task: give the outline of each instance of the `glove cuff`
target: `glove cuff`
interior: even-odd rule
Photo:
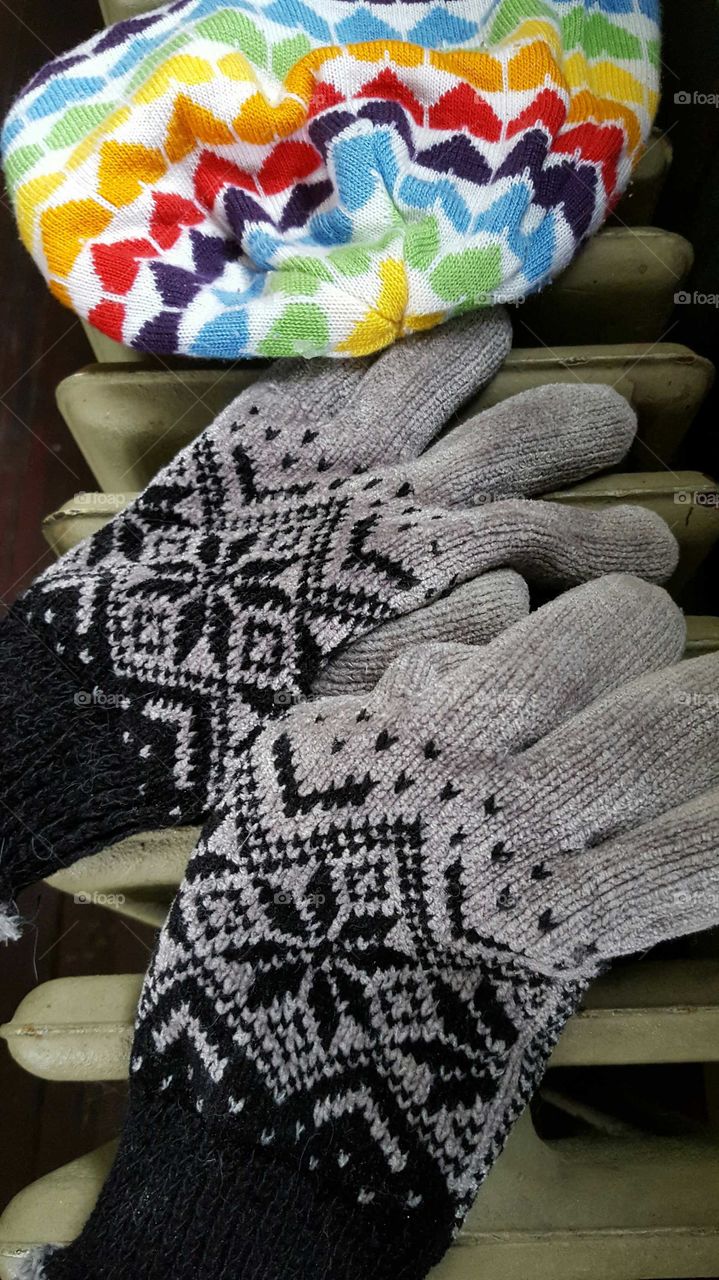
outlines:
[[[59,629],[54,631],[27,608],[27,596],[4,620],[0,636],[0,757],[3,781],[0,811],[0,940],[18,936],[20,921],[14,905],[19,890],[126,836],[141,831],[200,820],[197,797],[204,794],[204,785],[177,790],[174,783],[175,743],[165,725],[140,714],[149,694],[139,690],[136,698],[111,672],[110,663],[101,656],[85,665],[75,646],[58,644]]]
[[[237,1144],[230,1129],[209,1127],[203,1116],[177,1103],[162,1107],[162,1097],[140,1107],[134,1098],[117,1158],[91,1217],[77,1240],[65,1248],[47,1247],[25,1259],[17,1280],[138,1280],[163,1275],[178,1280],[346,1280],[420,1280],[445,1252],[452,1230],[428,1216],[421,1227],[414,1221],[410,1232],[399,1209],[381,1214],[348,1202],[306,1168],[270,1155],[262,1145]]]

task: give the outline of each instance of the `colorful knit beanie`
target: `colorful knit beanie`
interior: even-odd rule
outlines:
[[[658,93],[658,0],[374,0],[180,0],[150,14],[119,23],[41,70],[16,102],[4,126],[4,162],[21,234],[56,296],[110,337],[143,350],[215,358],[292,355],[366,355],[406,333],[430,327],[463,310],[518,300],[541,287],[569,263],[582,241],[600,226],[627,183],[651,125]]]

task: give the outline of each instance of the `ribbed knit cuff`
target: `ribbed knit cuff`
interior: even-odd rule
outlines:
[[[205,784],[177,793],[174,778],[174,738],[163,739],[164,725],[156,725],[140,714],[141,709],[102,660],[85,668],[76,654],[54,652],[54,638],[42,624],[25,619],[21,601],[0,627],[0,939],[18,936],[19,920],[13,903],[21,889],[132,833],[200,821]]]
[[[43,1249],[24,1261],[18,1280],[419,1280],[440,1259],[449,1242],[449,1228],[425,1213],[420,1226],[413,1220],[411,1230],[399,1209],[378,1214],[343,1199],[336,1189],[280,1157],[269,1158],[261,1146],[234,1146],[230,1124],[222,1130],[209,1128],[201,1116],[176,1103],[163,1110],[161,1096],[147,1108],[132,1104],[120,1150],[96,1207],[80,1237],[68,1247]]]

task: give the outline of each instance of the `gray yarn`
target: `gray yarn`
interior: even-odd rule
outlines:
[[[654,581],[666,579],[676,564],[677,544],[665,523],[650,511],[627,506],[589,512],[543,501],[537,496],[621,460],[637,429],[635,415],[621,395],[606,386],[543,386],[484,412],[422,453],[471,395],[494,375],[510,345],[509,322],[499,308],[396,343],[370,366],[341,362],[280,362],[243,393],[112,522],[60,560],[17,602],[0,630],[0,754],[6,763],[0,822],[0,937],[16,937],[19,924],[11,903],[21,887],[129,834],[201,822],[226,789],[225,762],[239,757],[258,726],[316,690],[368,686],[407,643],[436,636],[483,642],[526,610],[526,589],[507,575],[466,586],[494,569],[511,570],[541,587],[566,587],[610,571],[632,571]]]
[[[366,1117],[368,1151],[354,1152],[346,1170],[320,1164],[318,1172],[366,1204],[368,1168],[406,1213],[422,1213],[428,1204],[419,1187],[429,1157],[460,1222],[571,1011],[602,960],[719,920],[719,861],[711,844],[719,829],[719,782],[719,702],[715,700],[700,725],[679,694],[718,688],[719,656],[678,664],[686,637],[682,615],[664,591],[633,578],[612,576],[568,592],[477,651],[459,644],[419,646],[393,664],[372,694],[321,699],[295,708],[260,736],[237,771],[233,793],[202,836],[159,944],[141,999],[133,1069],[145,1087],[162,1077],[170,1094],[185,1079],[183,1063],[192,1063],[193,1085],[205,1111],[231,1107],[241,1141],[257,1127],[285,1160],[332,1135],[332,1149],[343,1150],[343,1127]],[[383,1112],[381,1096],[390,1083],[405,1121],[397,1130]],[[461,1085],[456,1073],[458,1020],[466,1024]],[[338,1002],[332,1032],[320,1025],[331,991]],[[700,810],[710,823],[711,837],[693,831],[687,819]],[[487,1029],[500,1021],[514,1027],[512,1045]],[[435,983],[454,993],[446,1008]],[[323,1000],[311,994],[320,970]],[[215,1006],[218,1015],[208,1024],[201,1011]]]
[[[607,959],[719,921],[719,654],[679,663],[686,635],[681,613],[663,590],[635,578],[615,574],[570,590],[478,649],[456,642],[419,644],[395,660],[372,692],[308,700],[262,730],[227,774],[227,794],[205,829],[162,933],[141,996],[131,1067],[130,1117],[118,1156],[97,1208],[76,1244],[42,1257],[26,1275],[52,1280],[91,1274],[108,1236],[133,1245],[117,1276],[197,1274],[189,1258],[211,1256],[216,1280],[270,1274],[278,1280],[420,1280],[448,1245],[538,1081],[562,1027]]]

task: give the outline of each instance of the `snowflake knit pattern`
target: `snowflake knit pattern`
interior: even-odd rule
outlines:
[[[356,0],[181,0],[147,15],[121,22],[47,65],[24,90],[9,114],[3,133],[4,164],[21,234],[56,296],[107,336],[145,351],[217,358],[371,354],[407,333],[432,327],[462,310],[518,300],[543,286],[570,262],[580,244],[599,228],[628,182],[651,126],[657,103],[659,55],[658,0],[434,0],[361,3]]]
[[[719,921],[719,654],[678,662],[686,639],[682,615],[664,591],[618,574],[565,593],[479,650],[457,644],[419,646],[399,657],[370,695],[306,701],[261,730],[236,763],[232,781],[203,832],[158,943],[141,996],[132,1054],[129,1112],[116,1162],[82,1235],[68,1248],[40,1252],[17,1274],[21,1280],[421,1280],[446,1249],[541,1075],[563,1025],[606,962]]]

